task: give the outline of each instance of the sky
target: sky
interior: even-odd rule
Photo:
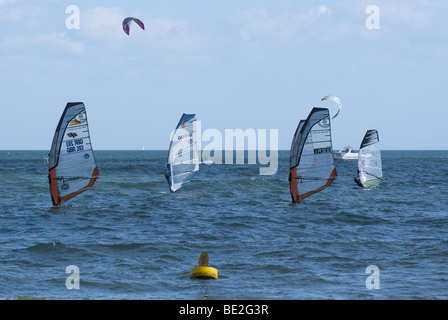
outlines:
[[[444,98],[448,85],[448,0],[323,0],[319,1],[275,0],[201,0],[125,1],[103,0],[90,1],[34,0],[0,0],[0,109],[2,114],[0,150],[49,150],[57,124],[67,102],[85,102],[93,148],[97,150],[168,150],[170,135],[182,113],[195,113],[203,131],[217,128],[224,136],[225,129],[278,129],[278,149],[288,150],[299,120],[305,119],[314,106],[327,107],[333,115],[338,107],[330,101],[320,101],[328,94],[339,96],[343,109],[332,122],[332,140],[334,150],[350,145],[357,149],[367,129],[378,129],[381,148],[385,150],[448,150],[448,99]],[[129,37],[122,31],[122,20],[127,17],[137,17],[145,23],[145,31],[133,23]],[[79,14],[71,10],[75,5]]]

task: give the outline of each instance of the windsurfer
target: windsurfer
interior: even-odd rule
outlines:
[[[164,171],[164,175],[167,181],[169,181],[169,178],[168,171],[166,168]]]
[[[355,178],[354,176],[354,180],[360,187],[364,187],[363,186],[360,180],[359,175],[359,169],[358,172],[357,170],[358,174]]]

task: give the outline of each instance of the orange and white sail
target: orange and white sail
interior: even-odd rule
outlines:
[[[326,188],[333,182],[337,175],[334,163],[331,136],[330,118],[328,109],[314,107],[306,120],[301,120],[293,137],[290,154],[290,173],[289,177],[291,194],[293,202],[298,202]]]
[[[50,191],[53,205],[59,205],[92,187],[99,175],[91,143],[85,106],[82,102],[68,103],[67,104],[56,129],[49,156],[49,177]]]

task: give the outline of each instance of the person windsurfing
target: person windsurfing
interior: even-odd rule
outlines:
[[[359,170],[356,172],[358,173],[356,177],[354,177],[354,181],[361,187],[363,187],[363,186],[360,180],[359,174]]]

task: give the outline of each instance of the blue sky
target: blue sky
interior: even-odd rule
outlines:
[[[171,132],[182,113],[196,113],[204,128],[229,129],[278,129],[279,149],[288,149],[298,122],[306,117],[313,106],[329,107],[332,113],[337,108],[329,102],[320,102],[321,98],[329,94],[337,95],[342,100],[343,110],[332,122],[333,146],[335,150],[348,144],[358,148],[366,129],[378,129],[382,149],[448,149],[447,109],[448,49],[448,1],[426,0],[399,0],[243,1],[206,0],[116,1],[0,0],[0,106],[2,113],[0,150],[29,149],[48,150],[59,118],[67,102],[83,101],[86,106],[94,149],[167,149]],[[66,25],[68,5],[76,5],[80,10],[80,28],[69,30]],[[146,24],[145,32],[132,24],[130,37],[121,30],[121,21],[128,16],[138,17]],[[367,5],[376,5],[380,11],[379,29],[367,29]]]

